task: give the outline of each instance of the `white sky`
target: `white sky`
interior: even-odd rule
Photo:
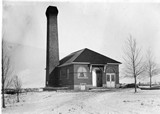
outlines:
[[[142,51],[146,51],[148,47],[151,47],[155,56],[157,63],[160,63],[160,10],[160,3],[144,3],[112,2],[48,2],[16,2],[4,1],[2,5],[3,5],[3,10],[2,14],[3,18],[3,31],[5,31],[5,39],[10,42],[14,43],[13,49],[12,53],[17,71],[18,74],[28,78],[28,82],[33,75],[36,81],[35,75],[38,75],[42,83],[45,78],[45,67],[46,33],[46,18],[45,14],[46,8],[50,5],[57,6],[59,11],[58,18],[58,29],[59,45],[60,59],[67,55],[75,51],[79,50],[83,48],[88,48],[95,51],[119,61],[123,62],[122,56],[123,54],[123,49],[126,40],[130,34],[137,39],[138,46],[142,48]],[[25,83],[30,83],[25,81]]]

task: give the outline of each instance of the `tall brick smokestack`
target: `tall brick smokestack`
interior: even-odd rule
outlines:
[[[47,23],[47,49],[46,60],[47,58],[46,63],[46,86],[50,86],[49,81],[50,83],[50,78],[52,77],[53,79],[53,77],[52,73],[55,68],[59,63],[59,53],[58,38],[58,34],[57,19],[58,11],[57,7],[51,6],[49,6],[46,11]]]

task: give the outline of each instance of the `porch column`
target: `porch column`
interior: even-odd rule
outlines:
[[[105,73],[105,72],[107,65],[106,63],[104,66],[103,72]]]
[[[92,71],[92,65],[90,63],[89,69],[91,73]]]

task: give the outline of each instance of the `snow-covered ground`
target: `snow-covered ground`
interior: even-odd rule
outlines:
[[[42,92],[32,92],[25,94],[21,95],[21,100],[19,103],[13,102],[15,101],[10,101],[10,104],[7,104],[7,108],[3,109],[2,108],[2,113],[6,114],[10,113],[11,114],[160,114],[160,90],[138,90],[138,93],[134,93],[134,89],[117,89],[115,90],[108,91],[80,92],[46,92],[48,91]]]

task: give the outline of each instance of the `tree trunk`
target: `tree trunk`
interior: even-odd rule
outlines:
[[[4,78],[3,67],[2,70],[2,107],[5,108],[6,106],[5,107],[5,102],[4,89],[5,91],[4,86]],[[3,62],[2,63],[3,65]]]
[[[152,86],[152,82],[151,78],[152,78],[150,73],[150,89]]]
[[[5,102],[4,89],[4,84],[2,82],[2,107],[5,108],[6,106],[5,107]],[[3,80],[3,79],[2,78],[2,80]]]
[[[19,92],[17,92],[17,102],[19,102]]]
[[[3,47],[2,48],[2,107],[5,108],[6,106],[5,107],[5,102],[4,89],[4,67],[3,54],[4,54],[3,51]],[[3,41],[2,44],[3,45]]]
[[[136,76],[134,76],[135,82],[135,94],[137,91],[137,83],[136,85],[137,81]]]

